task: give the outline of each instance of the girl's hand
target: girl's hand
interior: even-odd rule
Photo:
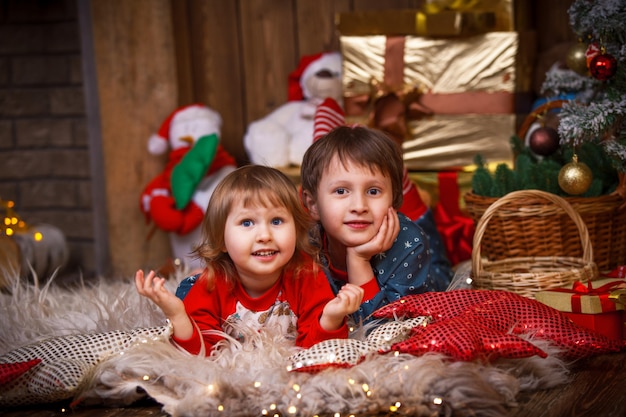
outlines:
[[[172,319],[178,315],[186,314],[183,302],[164,287],[165,279],[160,277],[157,277],[154,271],[150,271],[146,277],[142,270],[137,270],[135,277],[135,283],[138,293],[154,302],[163,312],[168,319]]]
[[[328,331],[336,330],[344,324],[346,316],[357,311],[362,301],[364,295],[364,291],[361,287],[348,283],[347,282],[339,291],[336,297],[327,303],[320,319],[320,324],[322,328]]]

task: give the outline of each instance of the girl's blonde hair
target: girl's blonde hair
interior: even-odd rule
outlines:
[[[202,225],[203,239],[199,246],[194,250],[195,255],[205,261],[207,269],[208,285],[211,289],[216,274],[223,274],[226,279],[234,283],[236,275],[236,269],[229,255],[224,251],[225,245],[224,232],[227,218],[233,206],[241,202],[245,207],[252,206],[260,206],[264,207],[275,206],[285,207],[293,216],[296,230],[296,252],[286,267],[294,267],[297,273],[303,263],[305,253],[317,259],[317,251],[310,243],[309,232],[313,223],[311,218],[304,208],[294,184],[286,175],[274,168],[258,165],[246,165],[227,175],[218,185],[212,194]]]

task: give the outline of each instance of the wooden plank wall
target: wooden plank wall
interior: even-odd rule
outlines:
[[[339,50],[339,39],[334,27],[334,14],[342,11],[417,7],[423,2],[419,0],[388,0],[383,2],[375,0],[244,0],[233,1],[212,0],[184,0],[172,2],[176,18],[174,22],[177,45],[189,55],[178,60],[179,73],[192,78],[181,80],[180,104],[197,101],[206,103],[220,112],[224,120],[222,136],[226,147],[243,163],[247,158],[242,142],[246,126],[252,121],[261,118],[286,101],[287,97],[287,75],[296,67],[301,56],[322,52]]]
[[[177,104],[176,65],[174,58],[174,43],[170,0],[92,0],[90,4],[94,54],[99,100],[99,115],[88,114],[88,123],[94,123],[96,118],[100,119],[102,149],[91,151],[102,154],[106,209],[106,219],[96,218],[95,222],[106,222],[109,237],[108,242],[96,241],[96,245],[109,245],[106,249],[96,253],[108,253],[109,257],[105,260],[110,266],[98,272],[117,277],[130,275],[138,268],[155,268],[169,255],[169,243],[166,236],[158,233],[150,240],[146,240],[149,230],[139,209],[140,192],[153,176],[162,169],[164,159],[149,155],[146,149],[147,139],[152,132],[157,130],[160,122]]]
[[[426,0],[104,0],[90,0],[100,106],[99,116],[102,127],[102,150],[106,188],[111,271],[115,276],[129,276],[138,268],[156,268],[170,255],[166,235],[158,230],[149,242],[146,237],[150,231],[138,209],[139,194],[147,182],[162,169],[164,159],[149,155],[146,150],[147,140],[168,114],[178,106],[201,101],[221,113],[223,119],[222,142],[241,164],[247,161],[242,140],[247,124],[264,116],[287,100],[287,75],[297,66],[300,56],[319,52],[339,50],[339,39],[334,27],[334,13],[346,11],[411,8],[419,7]],[[554,0],[549,7],[540,2],[543,16],[552,10],[555,16],[564,15],[570,0]],[[544,20],[549,35],[552,25]],[[526,3],[530,8],[536,1]],[[549,43],[550,35],[542,41]]]

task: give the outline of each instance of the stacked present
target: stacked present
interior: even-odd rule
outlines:
[[[405,163],[415,181],[420,184],[420,176],[451,172],[455,174],[470,171],[478,154],[491,163],[514,162],[510,141],[516,130],[517,113],[527,113],[530,103],[530,84],[534,54],[534,37],[514,15],[514,0],[479,0],[471,2],[450,2],[441,10],[403,10],[341,13],[337,17],[343,63],[343,92],[347,122],[367,124],[385,131],[402,143]],[[445,217],[451,219],[461,212],[462,195],[469,190],[468,185],[457,184],[456,200]],[[431,206],[435,207],[441,202],[436,198],[449,192],[439,184],[436,193],[431,194]],[[461,239],[471,242],[471,235]],[[447,2],[436,2],[445,6]]]
[[[575,323],[609,337],[617,339],[626,339],[626,313],[624,307],[626,300],[626,266],[621,266],[600,279],[584,283],[576,282],[566,287],[536,292],[535,299],[562,312]]]

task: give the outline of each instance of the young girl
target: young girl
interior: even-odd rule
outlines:
[[[152,270],[146,277],[141,270],[137,271],[135,281],[138,293],[150,299],[161,308],[173,327],[172,339],[175,344],[192,354],[207,355],[216,343],[225,337],[218,330],[241,340],[248,330],[257,331],[267,326],[277,327],[286,338],[294,340],[297,346],[307,347],[326,339],[347,337],[346,316],[358,310],[364,291],[356,285],[345,286],[335,297],[322,270],[313,259],[314,251],[309,244],[310,218],[303,208],[294,184],[280,171],[268,167],[252,165],[240,168],[227,176],[214,191],[205,215],[203,226],[203,241],[195,253],[206,262],[206,269],[182,300],[164,287],[164,279],[156,277]]]

